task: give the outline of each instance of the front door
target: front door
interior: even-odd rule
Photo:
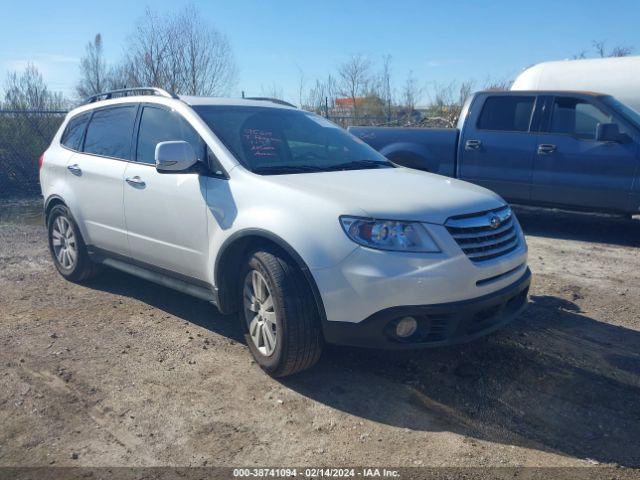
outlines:
[[[191,126],[177,113],[159,106],[144,106],[141,114],[136,145],[135,161],[128,164],[124,174],[124,205],[129,244],[132,258],[149,266],[201,280],[206,280],[208,243],[207,238],[207,210],[203,177],[196,173],[158,173],[155,167],[155,149],[158,142],[183,140],[190,142],[202,158],[205,152],[205,144]]]
[[[628,209],[634,176],[637,169],[637,145],[633,142],[622,143],[598,141],[596,137],[598,124],[615,123],[616,119],[607,111],[605,106],[596,105],[594,101],[588,98],[557,96],[550,100],[548,120],[538,138],[532,184],[532,200],[537,203],[549,204],[579,208],[625,211]],[[625,127],[620,123],[619,129],[625,132]]]

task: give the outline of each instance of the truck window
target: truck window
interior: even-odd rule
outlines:
[[[137,111],[137,105],[128,105],[101,109],[95,111],[87,129],[84,146],[84,152],[114,158],[128,160],[130,156],[130,150],[133,127]]]
[[[572,135],[582,139],[595,140],[597,127],[601,123],[611,123],[611,117],[603,112],[595,106],[585,100],[574,98],[562,98],[558,97],[553,102],[549,132],[554,133]]]
[[[483,130],[491,130],[521,132],[527,132],[529,129],[535,100],[535,96],[505,96],[492,96],[486,99],[478,121],[477,128]]]

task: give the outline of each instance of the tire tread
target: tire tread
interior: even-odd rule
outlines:
[[[281,253],[274,250],[261,249],[253,254],[268,271],[276,289],[271,295],[279,295],[279,302],[283,307],[286,324],[285,331],[286,337],[283,346],[283,358],[275,368],[268,372],[275,377],[284,377],[309,368],[319,361],[323,342],[318,311],[311,291],[306,279],[300,269]]]

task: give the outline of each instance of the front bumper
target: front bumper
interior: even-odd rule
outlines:
[[[324,339],[329,343],[343,345],[378,348],[407,348],[434,347],[466,342],[478,338],[498,329],[513,319],[526,307],[531,279],[531,271],[527,268],[524,274],[515,282],[497,291],[477,298],[441,304],[391,307],[377,312],[360,322],[323,321]],[[396,320],[410,315],[418,320],[418,331],[407,339],[399,339],[394,333]]]

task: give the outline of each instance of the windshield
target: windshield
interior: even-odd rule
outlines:
[[[640,113],[623,103],[616,99],[615,97],[607,96],[602,99],[603,102],[612,108],[622,116],[626,120],[632,123],[636,128],[640,128]]]
[[[194,106],[194,109],[217,136],[236,157],[243,166],[256,173],[264,175],[376,168],[393,168],[392,164],[383,156],[360,140],[324,118],[305,111],[262,107],[232,106]]]

